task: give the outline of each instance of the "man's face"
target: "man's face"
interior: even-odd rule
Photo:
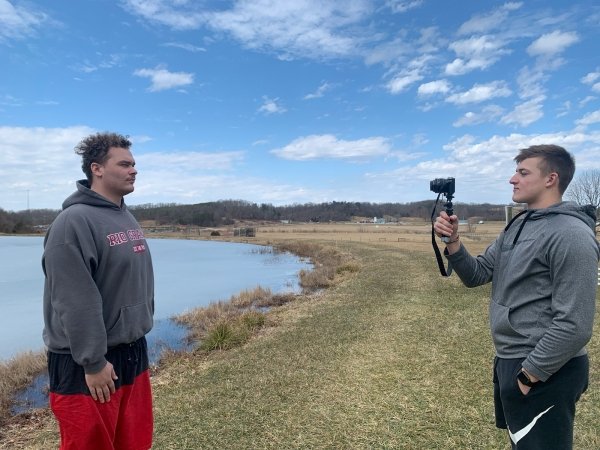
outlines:
[[[509,181],[513,186],[513,192],[512,201],[518,203],[524,203],[528,204],[529,208],[536,208],[541,207],[540,204],[544,199],[544,195],[547,191],[548,181],[551,176],[556,176],[556,174],[543,174],[540,168],[541,157],[531,157],[520,162],[517,166],[515,175]]]
[[[111,147],[109,151],[107,160],[102,164],[98,164],[95,182],[99,183],[104,194],[115,198],[122,197],[134,191],[134,184],[137,172],[135,168],[135,161],[131,153],[128,149],[117,147]]]

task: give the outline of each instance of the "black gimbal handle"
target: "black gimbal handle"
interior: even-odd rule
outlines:
[[[443,194],[445,195],[447,200],[445,204],[444,203],[445,211],[448,216],[452,216],[454,214],[452,201],[453,195],[451,194]],[[442,236],[444,237],[441,237],[441,240],[446,243],[450,242],[450,237],[446,236]]]

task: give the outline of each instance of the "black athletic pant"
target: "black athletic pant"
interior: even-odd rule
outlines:
[[[516,377],[522,366],[523,359],[508,359],[494,358],[494,392],[496,423],[497,428],[508,429],[513,450],[571,450],[573,445],[573,429],[576,403],[588,387],[589,371],[588,355],[584,355],[570,360],[546,381],[535,383],[527,395],[523,395],[518,385]]]

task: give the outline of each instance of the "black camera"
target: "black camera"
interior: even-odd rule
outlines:
[[[430,182],[430,190],[436,193],[441,194],[452,197],[455,191],[455,178],[436,178]]]

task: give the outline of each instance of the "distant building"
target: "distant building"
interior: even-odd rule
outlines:
[[[526,209],[524,205],[506,205],[505,208],[505,223],[508,224],[513,218],[515,216],[522,211]]]

